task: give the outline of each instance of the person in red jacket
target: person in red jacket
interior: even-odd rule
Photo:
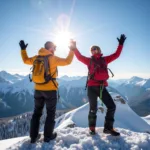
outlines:
[[[113,128],[114,120],[114,116],[116,108],[116,106],[111,96],[107,90],[106,88],[108,85],[107,79],[109,78],[108,72],[107,65],[119,57],[122,51],[124,42],[126,40],[126,36],[123,34],[119,37],[121,38],[117,38],[119,45],[115,53],[112,54],[108,56],[103,56],[102,52],[99,46],[92,46],[91,49],[92,56],[91,58],[83,56],[78,50],[76,47],[74,51],[77,58],[77,59],[86,65],[87,65],[89,72],[87,84],[88,90],[87,94],[88,96],[90,108],[88,118],[89,124],[90,134],[95,134],[96,121],[97,117],[96,112],[97,114],[97,98],[99,97],[106,106],[107,108],[107,112],[105,118],[104,128],[103,132],[107,134],[110,134],[114,136],[118,136],[121,134]]]

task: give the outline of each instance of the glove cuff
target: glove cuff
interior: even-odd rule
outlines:
[[[23,51],[27,49],[21,49]]]
[[[123,46],[124,44],[124,42],[118,42],[120,43],[118,44]]]

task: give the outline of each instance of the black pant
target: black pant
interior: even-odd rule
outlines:
[[[31,139],[36,139],[38,135],[40,123],[40,117],[42,116],[42,112],[44,107],[44,104],[46,104],[47,115],[44,128],[44,138],[50,138],[53,132],[55,124],[55,116],[57,100],[57,91],[41,91],[35,90],[34,96],[35,102],[35,106],[33,115],[31,120],[30,129],[30,135]]]
[[[100,97],[100,86],[89,86],[88,89],[88,97],[90,106],[89,117],[88,115],[89,121],[89,128],[90,126],[95,127],[96,125],[96,121],[97,105],[97,98]],[[104,104],[105,104],[107,108],[107,112],[105,118],[105,122],[104,127],[109,128],[113,128],[114,119],[115,109],[116,111],[116,106],[111,96],[105,87],[104,88],[102,94],[102,100]]]

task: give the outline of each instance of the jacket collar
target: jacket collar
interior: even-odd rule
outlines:
[[[96,59],[98,59],[104,55],[100,53],[96,54],[95,54],[92,56]]]
[[[55,55],[50,51],[46,50],[45,48],[41,48],[38,53],[38,55],[42,56],[51,55]]]

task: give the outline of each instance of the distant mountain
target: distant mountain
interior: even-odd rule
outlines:
[[[143,79],[143,80],[137,83],[136,85],[139,86],[143,87],[148,90],[149,88],[150,90],[150,79]]]
[[[30,111],[33,109],[34,101],[34,83],[30,83],[28,76],[23,77],[23,79],[20,78],[20,75],[15,75],[7,74],[9,73],[3,71],[1,74],[6,74],[7,76],[7,80],[3,78],[0,76],[0,117],[7,117],[10,115],[15,115],[26,112],[26,111]],[[130,79],[108,80],[109,84],[109,91],[112,87],[113,90],[115,90],[120,94],[128,99],[128,102],[130,106],[135,112],[141,116],[145,116],[150,114],[150,102],[149,104],[150,98],[150,79],[144,79],[137,77],[133,77]],[[85,76],[79,78],[75,76],[75,80],[71,77],[66,76],[67,80],[65,80],[62,78],[58,78],[60,96],[61,96],[57,105],[57,109],[61,110],[68,109],[72,109],[80,106],[84,104],[88,101],[87,95],[87,91],[85,91],[85,88],[87,77]],[[12,79],[13,77],[11,76],[15,76],[16,82],[13,83],[12,81],[8,80],[8,77]]]
[[[83,77],[79,76],[76,76],[70,77],[66,75],[63,76],[59,78],[66,81],[68,81],[77,80]]]
[[[134,76],[128,80],[127,84],[135,84],[143,80],[144,79],[136,76]]]
[[[27,75],[24,79],[17,82],[13,84],[6,84],[8,85],[0,89],[0,118],[3,117],[8,117],[20,114],[25,112],[32,111],[34,107],[34,85],[33,81],[32,84],[29,80],[28,76]],[[68,109],[70,108],[65,101],[61,100],[62,101],[58,103],[57,109]]]
[[[1,77],[0,78],[0,94],[3,90],[3,92],[7,90],[5,89],[9,89],[9,88],[12,84],[12,83],[8,81]]]
[[[150,108],[149,110],[150,106],[150,79],[145,79],[137,77],[132,77],[132,78],[123,83],[117,87],[115,88],[121,93],[126,96],[128,97],[130,107],[138,114],[142,116],[145,116],[150,114]]]
[[[9,84],[10,82],[5,80],[4,78],[0,77],[0,84]]]
[[[126,79],[120,79],[112,80],[114,79],[109,79],[108,82],[109,86],[110,86],[114,88],[115,88],[122,84],[123,83],[124,83],[128,80]]]
[[[0,117],[5,117],[17,115],[19,114],[33,110],[34,104],[34,96],[33,98],[34,92],[34,83],[31,83],[27,75],[24,79],[12,84],[8,83],[6,87],[1,89],[0,92],[0,96],[1,100],[0,107],[3,109],[0,109]],[[57,108],[58,110],[71,109],[76,108],[84,104],[88,101],[87,95],[87,91],[85,91],[86,77],[82,77],[79,79],[67,81],[60,79],[58,79],[59,85],[60,98],[58,104],[57,103]]]
[[[25,76],[19,74],[15,74],[13,75],[19,78],[23,79]]]
[[[23,79],[25,77],[17,74],[13,75],[9,73],[8,73],[5,71],[0,71],[0,77],[6,80],[7,81],[11,82],[9,83],[14,83],[18,82],[18,81]]]

